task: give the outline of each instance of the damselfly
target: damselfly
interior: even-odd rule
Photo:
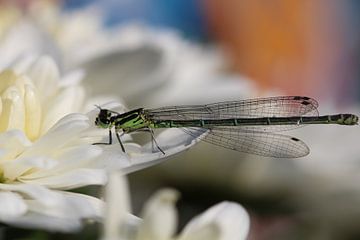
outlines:
[[[207,142],[237,151],[270,157],[283,158],[293,158],[305,156],[310,152],[306,144],[297,138],[276,133],[311,124],[327,124],[354,125],[358,124],[358,116],[351,114],[340,114],[319,116],[317,109],[319,104],[312,98],[300,96],[285,96],[283,97],[274,97],[225,102],[202,105],[174,106],[151,109],[140,108],[120,114],[111,110],[101,108],[95,122],[98,127],[109,129],[109,142],[100,144],[112,144],[112,128],[115,128],[115,133],[123,151],[125,152],[119,133],[129,133],[139,131],[149,131],[154,142],[160,151],[164,153],[155,141],[153,129],[166,128],[181,128],[184,132],[193,136],[198,136],[207,131],[203,140]]]

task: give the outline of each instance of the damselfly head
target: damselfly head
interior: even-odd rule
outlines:
[[[95,125],[101,128],[109,128],[109,127],[111,124],[111,111],[107,110],[108,109],[103,109],[98,106],[97,106],[100,110],[99,114],[98,115],[95,120]]]

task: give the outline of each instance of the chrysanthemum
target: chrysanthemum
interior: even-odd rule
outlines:
[[[164,160],[167,157],[185,149],[195,143],[193,139],[184,134],[174,134],[168,131],[159,136],[159,142],[163,142],[163,149],[168,153],[153,152],[149,144],[141,145],[130,142],[125,144],[127,150],[126,154],[122,152],[120,147],[116,145],[102,147],[91,144],[107,138],[107,132],[102,129],[96,129],[93,122],[98,110],[94,110],[87,115],[78,113],[83,106],[84,91],[80,84],[81,74],[75,73],[60,77],[56,64],[48,57],[43,57],[36,60],[31,58],[21,61],[10,69],[5,70],[0,73],[0,94],[1,98],[0,133],[0,183],[1,205],[6,207],[0,211],[0,221],[23,226],[43,228],[54,230],[69,231],[77,229],[81,226],[82,219],[100,217],[102,201],[94,197],[62,191],[83,186],[97,184],[104,184],[106,180],[105,170],[109,168],[121,168],[125,172],[130,172]],[[130,141],[129,135],[124,138]],[[116,104],[109,104],[110,108]]]
[[[56,64],[49,57],[43,57],[36,60],[32,59],[25,59],[9,69],[3,70],[0,74],[0,93],[1,99],[0,110],[0,164],[1,182],[0,186],[1,202],[0,220],[4,222],[26,226],[32,226],[62,230],[75,229],[79,227],[82,218],[95,217],[100,215],[101,202],[94,198],[77,194],[51,191],[45,187],[57,189],[71,188],[85,183],[83,168],[101,154],[101,150],[98,146],[86,145],[71,145],[70,143],[89,127],[90,123],[85,116],[78,114],[68,115],[69,113],[79,111],[84,95],[83,90],[71,76],[61,79]],[[99,182],[99,177],[92,182]]]

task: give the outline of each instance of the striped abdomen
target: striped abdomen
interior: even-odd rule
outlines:
[[[152,120],[153,124],[149,127],[159,128],[188,127],[198,127],[209,128],[217,126],[246,126],[269,125],[280,125],[315,124],[331,124],[350,125],[354,125],[358,123],[358,116],[351,114],[339,114],[337,115],[315,116],[293,117],[274,117],[252,118],[241,118],[219,119],[205,119],[183,120]]]

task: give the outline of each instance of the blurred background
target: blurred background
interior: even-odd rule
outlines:
[[[135,3],[128,1],[105,0],[101,1],[92,0],[70,1],[63,1],[66,9],[81,8],[89,4],[97,4],[105,13],[105,24],[109,27],[134,21],[140,22],[160,28],[171,28],[181,32],[183,36],[203,44],[211,42],[220,45],[231,60],[230,67],[234,70],[249,77],[258,83],[261,88],[280,88],[284,94],[309,95],[335,102],[345,104],[357,98],[359,89],[359,18],[358,13],[360,5],[356,0],[337,1],[333,0],[299,1],[276,0],[272,1],[246,1],[228,0],[220,2],[214,0],[178,1],[139,0]]]
[[[205,61],[214,50],[219,51],[226,64],[222,64],[220,70],[224,76],[223,86],[227,85],[230,78],[242,84],[238,91],[227,95],[225,90],[221,89],[221,78],[217,75],[219,87],[214,88],[212,79],[202,79],[202,85],[180,89],[181,84],[170,86],[163,91],[132,89],[118,89],[119,93],[128,107],[143,106],[153,107],[161,105],[196,103],[274,95],[307,95],[319,100],[321,113],[351,112],[359,114],[360,86],[360,2],[355,0],[310,0],[300,1],[292,0],[252,1],[226,0],[222,1],[208,0],[174,0],[170,1],[148,0],[131,1],[127,0],[81,0],[75,1],[66,0],[59,2],[63,12],[71,12],[90,7],[101,12],[103,28],[111,30],[134,22],[160,31],[171,31],[188,44],[202,50],[196,61]],[[217,202],[228,200],[239,202],[249,211],[251,218],[250,239],[358,239],[360,235],[360,173],[359,127],[317,126],[298,130],[288,133],[304,140],[311,149],[311,154],[303,159],[271,159],[243,154],[202,144],[164,163],[129,175],[134,212],[138,215],[143,204],[155,190],[165,186],[177,188],[183,194],[178,204],[181,220],[181,227],[193,217]],[[121,66],[135,63],[151,70],[156,59],[147,45],[122,52]],[[171,78],[181,82],[180,76],[196,74],[198,65],[194,64],[191,68],[178,68],[183,61],[175,62],[170,74],[164,75],[165,80]],[[102,80],[106,81],[108,76],[93,64],[111,65],[109,61],[102,62],[86,61],[79,65],[90,71],[88,81],[98,81],[99,77],[92,68],[103,73]],[[129,85],[141,77],[131,78],[140,70],[127,67],[127,76],[115,77],[119,83],[127,78]],[[144,74],[148,82],[153,80],[160,88],[167,85],[151,74]],[[17,1],[24,9],[28,8],[31,1]],[[112,55],[111,62],[117,64],[118,56]],[[176,57],[186,53],[176,52]]]

